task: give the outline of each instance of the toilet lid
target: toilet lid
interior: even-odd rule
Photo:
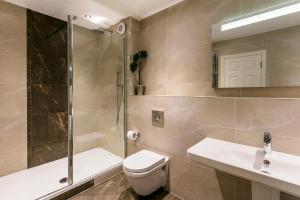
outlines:
[[[150,151],[144,150],[142,150],[126,158],[123,163],[123,167],[125,171],[136,173],[140,173],[148,171],[165,162],[165,157],[156,153]]]

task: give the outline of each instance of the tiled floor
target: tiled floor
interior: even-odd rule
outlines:
[[[141,197],[136,194],[130,187],[124,175],[122,174],[104,183],[86,191],[72,198],[72,200],[183,200],[176,196],[167,192],[166,190],[161,189],[157,191],[153,194],[149,196],[145,197]]]

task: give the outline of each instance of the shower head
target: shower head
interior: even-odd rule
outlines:
[[[96,34],[100,35],[104,34],[104,31],[103,31],[99,29],[93,29],[90,31]]]

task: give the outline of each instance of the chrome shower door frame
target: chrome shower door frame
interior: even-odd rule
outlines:
[[[73,24],[74,16],[68,15],[68,73],[67,71],[68,77],[68,115],[68,132],[67,130],[68,136],[68,184],[70,187],[73,183]]]

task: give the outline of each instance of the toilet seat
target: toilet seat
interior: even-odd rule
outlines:
[[[126,158],[123,163],[123,170],[131,173],[144,173],[149,171],[164,163],[165,163],[166,157],[147,150],[143,150],[141,151],[136,153]]]

